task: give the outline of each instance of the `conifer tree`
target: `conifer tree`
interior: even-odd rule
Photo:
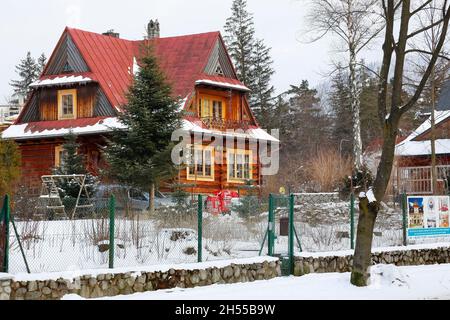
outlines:
[[[180,127],[181,114],[178,101],[171,96],[171,89],[157,63],[152,48],[148,47],[143,57],[139,62],[140,68],[131,87],[127,96],[128,103],[123,106],[124,111],[119,117],[120,122],[128,129],[114,129],[108,146],[105,150],[107,161],[109,165],[108,173],[113,178],[122,183],[145,190],[149,190],[150,196],[149,210],[154,211],[154,194],[155,186],[161,181],[169,178],[176,174],[176,170],[171,160],[171,136],[173,131]]]
[[[22,96],[27,97],[30,91],[29,85],[37,79],[39,75],[39,68],[36,62],[36,60],[32,57],[30,52],[28,52],[25,58],[21,60],[19,64],[15,68],[16,72],[19,76],[19,80],[11,80],[10,84],[13,88],[15,95],[19,95]]]
[[[53,170],[55,175],[63,175],[82,174],[86,175],[85,185],[90,197],[95,193],[95,188],[98,182],[96,177],[95,177],[88,172],[85,166],[85,155],[78,152],[80,145],[77,141],[76,135],[70,132],[65,140],[66,140],[62,147],[63,151],[60,160],[60,165]],[[59,189],[61,198],[66,199],[66,204],[74,205],[73,199],[77,199],[80,189],[80,185],[75,179],[62,179],[57,181],[57,185]],[[83,191],[79,197],[86,197],[86,195]]]
[[[253,89],[254,81],[252,73],[253,53],[255,41],[255,32],[252,14],[247,11],[247,4],[246,0],[234,0],[231,7],[232,14],[226,21],[224,28],[225,31],[224,40],[230,55],[234,63],[238,77],[243,83],[251,89]]]
[[[270,48],[266,47],[262,39],[258,39],[255,44],[253,55],[253,76],[255,80],[253,92],[251,93],[249,102],[259,123],[266,128],[271,127],[272,119],[275,115],[273,111],[273,104],[271,100],[274,88],[271,84],[271,77],[275,72],[272,66],[273,62],[270,56]]]
[[[44,69],[47,62],[47,58],[43,52],[38,59],[37,62],[37,77],[39,77],[42,73]]]

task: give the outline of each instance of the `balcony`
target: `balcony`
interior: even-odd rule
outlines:
[[[225,131],[228,129],[232,129],[234,130],[241,129],[245,131],[249,128],[250,122],[247,120],[238,120],[226,119],[211,117],[202,117],[201,120],[205,127],[209,129],[214,129],[218,130]]]

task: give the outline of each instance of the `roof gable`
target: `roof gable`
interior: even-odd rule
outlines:
[[[64,32],[59,41],[56,47],[44,69],[42,76],[56,75],[64,73],[74,72],[75,73],[88,72],[89,70],[83,58],[78,49],[75,45],[73,41],[71,36],[66,32]]]

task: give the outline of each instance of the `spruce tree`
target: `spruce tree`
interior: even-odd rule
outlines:
[[[247,4],[246,0],[234,0],[231,7],[232,14],[226,21],[224,28],[225,32],[224,39],[226,45],[229,53],[234,63],[238,77],[243,83],[251,89],[254,89],[254,78],[252,74],[253,54],[255,39],[255,32],[252,14],[247,11]]]
[[[37,76],[39,77],[42,73],[44,69],[47,62],[47,58],[43,52],[38,59],[37,62]]]
[[[15,68],[16,72],[19,76],[19,80],[11,80],[10,84],[13,88],[15,95],[19,95],[22,96],[27,97],[31,89],[30,89],[29,85],[37,79],[39,75],[39,68],[37,63],[35,59],[31,57],[31,53],[27,51],[27,56],[23,59],[20,62]]]
[[[123,106],[124,111],[119,117],[120,122],[125,125],[127,129],[114,129],[108,146],[105,150],[107,161],[109,165],[108,174],[119,182],[145,190],[149,190],[150,194],[149,209],[153,212],[154,204],[154,187],[161,181],[169,178],[176,174],[176,170],[171,160],[171,150],[172,146],[171,139],[172,132],[181,126],[181,114],[177,100],[172,97],[171,89],[157,63],[152,48],[148,46],[144,55],[139,62],[141,68],[136,75],[127,95],[127,104]]]
[[[336,71],[331,80],[331,90],[329,98],[329,102],[333,116],[333,139],[335,143],[339,148],[343,156],[352,156],[352,143],[353,139],[351,107],[348,83],[348,77],[341,66],[338,65]]]
[[[273,62],[270,56],[270,48],[266,47],[263,40],[259,39],[255,42],[253,57],[253,76],[255,80],[254,85],[254,90],[251,95],[249,103],[252,108],[259,123],[263,125],[266,128],[272,128],[273,119],[272,118],[279,115],[274,114],[273,109],[273,104],[271,100],[274,88],[271,84],[271,77],[275,72],[272,66]]]

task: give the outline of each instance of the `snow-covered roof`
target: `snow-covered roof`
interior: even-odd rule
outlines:
[[[189,120],[183,119],[182,128],[183,130],[195,133],[200,133],[214,135],[220,135],[234,137],[242,138],[259,140],[266,141],[279,142],[279,140],[268,133],[264,130],[260,128],[251,128],[244,131],[233,131],[231,130],[227,131],[213,130],[201,127],[201,126],[194,122]]]
[[[93,118],[94,121],[88,124],[81,122],[77,122],[78,119],[72,120],[48,121],[25,123],[12,125],[2,132],[2,138],[7,139],[14,139],[18,140],[23,139],[30,139],[48,137],[63,136],[68,134],[71,132],[78,135],[81,134],[89,134],[111,132],[113,128],[126,128],[123,124],[119,122],[117,117],[109,117],[107,118]],[[52,127],[50,123],[58,123],[58,126]],[[46,123],[49,124],[46,129]],[[67,122],[67,126],[63,124]]]
[[[60,76],[39,80],[38,80],[30,84],[30,87],[44,87],[46,86],[65,85],[77,83],[86,83],[94,81],[94,80],[89,77],[81,75],[70,75],[66,76]]]
[[[201,79],[194,82],[197,84],[201,84],[212,85],[220,87],[238,90],[243,91],[249,91],[251,90],[247,87],[241,84],[225,82],[226,81],[216,81],[208,79]]]
[[[427,155],[431,154],[431,140],[425,140],[423,141],[409,141],[403,142],[396,146],[395,153],[398,156],[404,156]],[[450,154],[450,139],[435,139],[435,148],[436,154]]]
[[[427,155],[431,154],[431,144],[430,140],[418,141],[414,141],[414,139],[431,129],[431,116],[426,120],[413,132],[403,141],[396,145],[395,151],[395,155],[400,156]],[[450,153],[450,139],[436,139],[435,142],[436,150],[436,154],[446,154]],[[435,111],[435,124],[437,125],[450,117],[450,110],[446,110],[442,111]]]

